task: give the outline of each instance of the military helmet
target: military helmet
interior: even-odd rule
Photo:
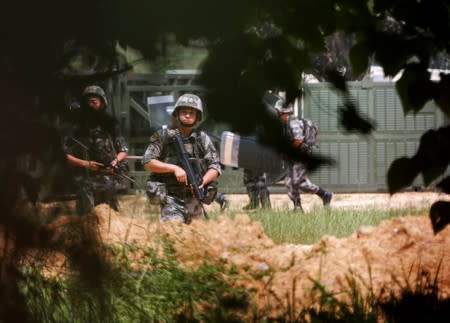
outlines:
[[[83,96],[86,97],[92,95],[100,97],[102,99],[105,106],[105,108],[108,104],[108,103],[105,92],[100,86],[92,85],[91,86],[87,86],[83,91]]]
[[[263,98],[263,102],[269,107],[275,109],[277,112],[282,113],[286,113],[290,114],[293,113],[293,105],[291,104],[286,104],[283,98],[280,96],[276,94],[272,93],[265,93]]]
[[[203,112],[203,108],[201,99],[196,95],[192,94],[183,94],[177,100],[172,113],[172,116],[177,117],[177,109],[180,107],[189,107],[194,109],[198,111],[197,116],[197,122],[201,121]]]

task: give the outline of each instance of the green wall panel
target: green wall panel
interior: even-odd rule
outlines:
[[[352,100],[357,104],[360,114],[373,120],[377,128],[375,132],[368,136],[349,135],[342,132],[337,125],[337,110],[343,102],[327,83],[310,84],[306,85],[304,104],[304,115],[318,123],[320,132],[319,137],[319,153],[333,157],[337,162],[336,166],[322,168],[310,176],[313,181],[321,186],[330,188],[336,191],[387,191],[386,174],[392,161],[403,156],[411,157],[416,153],[421,135],[428,129],[436,128],[443,124],[443,118],[434,104],[430,103],[423,109],[415,115],[411,114],[404,115],[400,100],[396,92],[394,83],[350,82],[348,84]],[[412,185],[422,185],[422,178],[417,178]]]

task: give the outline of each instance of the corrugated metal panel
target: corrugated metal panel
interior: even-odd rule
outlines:
[[[378,187],[378,185],[382,185],[385,183],[385,179],[386,161],[385,147],[384,143],[376,143],[376,154],[375,159],[376,157],[375,172],[375,179],[376,181],[375,183]]]
[[[308,85],[304,102],[304,114],[318,123],[320,132],[319,137],[319,150],[321,154],[330,156],[338,161],[336,167],[326,167],[311,175],[310,179],[318,185],[338,191],[350,191],[355,190],[364,191],[387,190],[386,183],[386,173],[393,160],[403,156],[412,157],[416,152],[420,138],[425,130],[438,127],[443,121],[434,104],[429,102],[426,107],[415,115],[411,114],[404,115],[400,100],[393,83],[372,83],[350,82],[349,87],[351,96],[357,105],[361,114],[368,117],[376,122],[377,130],[368,137],[348,136],[339,130],[337,124],[337,109],[343,102],[326,83]],[[417,178],[413,185],[422,185],[422,178]]]
[[[368,150],[368,146],[367,142],[360,142],[359,144],[358,142],[359,150],[359,154],[360,156],[358,169],[359,173],[359,184],[364,185],[370,184],[369,183],[369,174],[370,170],[368,168],[369,155]]]
[[[360,184],[359,181],[359,171],[358,173],[359,166],[359,162],[360,158],[358,150],[358,143],[349,143],[349,162],[348,166],[349,172],[349,183],[352,184]]]

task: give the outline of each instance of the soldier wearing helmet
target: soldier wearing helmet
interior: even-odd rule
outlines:
[[[89,213],[96,204],[105,203],[114,209],[118,211],[118,203],[116,193],[118,185],[118,178],[114,174],[114,170],[119,167],[123,170],[127,168],[125,159],[128,154],[128,148],[118,124],[114,118],[106,113],[105,109],[108,103],[104,90],[100,86],[92,85],[86,87],[82,93],[83,98],[82,107],[76,120],[70,120],[71,125],[64,137],[63,147],[69,164],[72,168],[77,197],[76,205],[77,213],[81,215]]]
[[[196,111],[196,119],[195,123],[200,122],[202,119],[203,111],[203,107],[201,99],[196,95],[192,94],[184,94],[178,98],[173,110],[172,115],[174,117],[180,122],[179,118],[179,114],[181,109],[188,110],[192,109],[192,111]]]
[[[108,103],[105,92],[104,91],[100,86],[92,85],[91,86],[87,86],[83,91],[83,96],[86,100],[89,106],[91,106],[91,101],[92,103],[95,99],[99,99],[99,103],[98,104],[94,104],[93,108],[96,110],[101,110],[106,108],[108,104]]]
[[[306,175],[306,170],[304,166],[301,162],[291,160],[287,160],[288,172],[285,178],[285,186],[287,189],[289,198],[294,202],[294,208],[302,212],[303,212],[300,195],[301,192],[307,192],[317,194],[322,200],[324,206],[328,206],[330,204],[332,197],[332,192],[327,191],[310,181]],[[293,104],[286,104],[282,98],[275,94],[269,93],[265,95],[264,100],[266,104],[276,110],[277,113],[283,124],[286,137],[290,140],[293,148],[309,150],[311,147],[306,147],[305,136],[305,125],[294,113]]]
[[[169,129],[165,128],[160,129],[151,136],[149,144],[143,156],[143,164],[145,169],[151,171],[146,190],[148,196],[152,201],[156,196],[161,208],[161,221],[178,220],[188,224],[192,219],[200,217],[203,211],[202,203],[196,199],[188,185],[186,171],[182,168],[173,140],[175,135],[178,131],[183,139],[184,145],[190,157],[199,161],[202,169],[202,183],[199,188],[204,189],[206,194],[211,196],[209,203],[213,201],[217,191],[215,179],[222,173],[217,152],[210,137],[203,131],[194,128],[203,117],[203,107],[201,99],[195,94],[184,94],[177,99],[172,115],[176,123],[175,127]]]

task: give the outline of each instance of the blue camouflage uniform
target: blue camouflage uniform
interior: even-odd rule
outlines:
[[[261,208],[271,208],[270,197],[270,193],[267,187],[266,175],[262,172],[249,169],[244,169],[243,182],[245,186],[250,200],[248,205],[243,208],[246,209],[254,209],[258,207],[261,202]]]
[[[146,191],[151,201],[157,201],[161,206],[161,221],[174,220],[179,220],[186,223],[190,223],[192,219],[200,217],[203,212],[201,202],[196,199],[190,188],[183,183],[178,182],[173,173],[151,173],[146,187]],[[221,175],[221,168],[217,152],[210,138],[205,132],[194,129],[188,137],[183,138],[184,145],[190,157],[200,160],[202,175],[209,169],[214,169]],[[144,154],[142,161],[144,165],[154,159],[167,163],[174,164],[181,166],[174,141],[176,129],[167,129],[161,128],[151,136],[149,144]],[[207,187],[213,189],[215,182]],[[211,201],[214,200],[215,192]]]
[[[294,202],[294,207],[302,210],[300,196],[300,192],[306,192],[316,194],[322,198],[324,205],[328,205],[331,199],[332,193],[324,190],[317,185],[311,182],[306,175],[306,170],[303,164],[298,161],[287,160],[288,166],[288,171],[285,180],[285,185],[288,191],[288,196]],[[298,117],[293,114],[289,114],[288,121],[284,122],[285,131],[289,139],[293,142],[296,140],[304,141],[304,124]],[[311,147],[300,147],[306,149],[310,151]]]

